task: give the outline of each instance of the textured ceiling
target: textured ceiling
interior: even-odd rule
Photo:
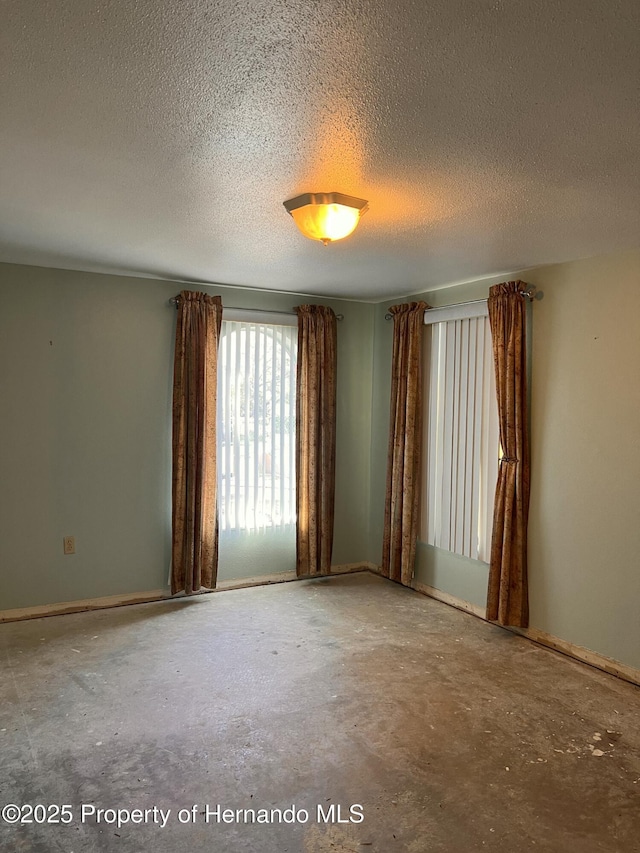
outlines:
[[[640,50],[640,4],[635,0],[169,0],[0,0],[0,260],[371,299],[410,293],[458,281],[630,247],[640,243]],[[370,209],[352,237],[326,248],[302,238],[281,202],[305,191],[337,191],[369,199]]]

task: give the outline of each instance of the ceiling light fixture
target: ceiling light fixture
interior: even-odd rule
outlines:
[[[306,193],[284,202],[285,208],[291,215],[302,234],[311,239],[321,241],[325,246],[330,242],[342,239],[354,231],[361,217],[368,209],[368,201],[335,192],[329,193]]]

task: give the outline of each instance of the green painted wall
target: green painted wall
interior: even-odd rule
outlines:
[[[640,310],[640,250],[553,266],[531,272],[526,278],[544,291],[544,299],[534,305],[532,404],[532,493],[529,547],[532,626],[640,669]]]
[[[0,610],[166,588],[170,559],[170,444],[172,367],[175,314],[167,300],[184,286],[172,282],[2,264],[0,270],[0,398],[3,402],[0,435]],[[337,495],[334,564],[360,561],[366,553],[369,519],[369,454],[373,307],[350,301],[322,300],[346,317],[338,326]],[[290,311],[294,305],[315,300],[293,294],[275,294],[245,289],[194,285],[190,288],[221,294],[227,306]],[[76,536],[76,555],[62,555],[62,537]]]
[[[518,277],[536,286],[545,296],[532,307],[531,412],[532,484],[529,541],[531,627],[640,669],[640,498],[640,314],[638,307],[640,276],[640,252],[634,251],[550,266],[422,294],[422,298],[435,307],[487,296],[490,284]],[[392,301],[376,306],[374,325],[374,351],[371,454],[371,530],[369,560],[380,563],[390,391],[391,325],[383,317]],[[418,543],[416,580],[482,607],[486,604],[487,566]]]
[[[164,588],[169,570],[170,512],[170,416],[172,353],[175,315],[166,302],[181,286],[169,282],[0,264],[0,478],[0,609]],[[492,281],[518,277],[538,286],[545,296],[533,306],[532,407],[532,493],[529,538],[531,626],[640,669],[640,520],[638,490],[640,479],[640,380],[640,314],[637,303],[640,278],[640,251],[551,266],[424,294],[433,306],[486,296]],[[345,319],[339,326],[337,494],[334,564],[380,559],[388,433],[391,324],[383,319],[390,302],[379,305],[327,300]],[[485,603],[486,566],[418,544],[417,580],[483,607]],[[224,287],[202,287],[221,296],[227,306],[289,310],[306,297]],[[77,555],[62,556],[62,536],[75,535]]]

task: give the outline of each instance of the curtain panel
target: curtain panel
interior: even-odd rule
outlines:
[[[297,392],[296,415],[296,498],[297,520],[296,549],[296,570],[298,576],[330,573],[333,539],[335,479],[336,403],[337,335],[336,316],[331,308],[318,305],[302,305],[295,309],[298,316]]]
[[[177,299],[177,320],[174,364],[172,458],[172,548],[171,592],[191,594],[215,588],[218,562],[216,437],[217,356],[222,316],[221,297],[183,290]]]
[[[503,455],[500,461],[495,497],[487,606],[487,618],[506,626],[528,627],[527,536],[530,484],[530,474],[526,370],[526,315],[525,298],[521,293],[527,287],[522,281],[501,284],[491,287],[488,304],[492,337],[501,448]]]
[[[383,539],[382,572],[384,576],[409,586],[413,576],[417,539],[420,503],[420,482],[422,439],[422,340],[425,312],[429,307],[424,301],[392,306],[389,311],[393,319],[393,345],[390,426]]]

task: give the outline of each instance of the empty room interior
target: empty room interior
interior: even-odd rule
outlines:
[[[0,14],[0,849],[20,853],[220,851],[224,853],[522,853],[640,853],[640,8],[635,1],[326,0],[108,0],[3,1]]]

